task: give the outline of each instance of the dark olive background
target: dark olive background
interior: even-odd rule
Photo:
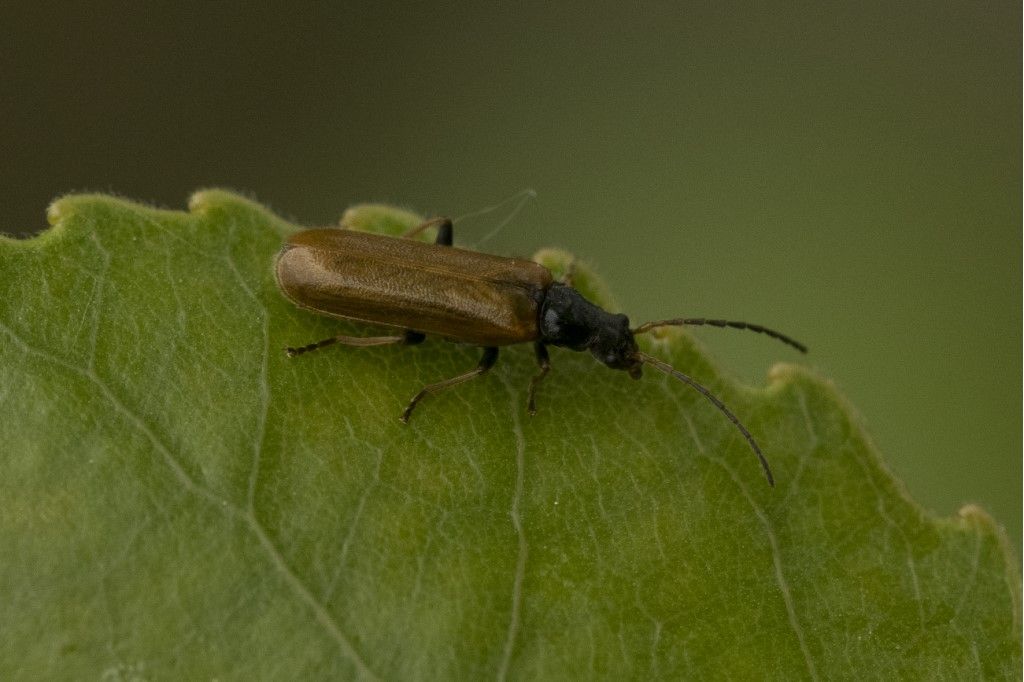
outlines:
[[[751,319],[785,330],[811,345],[808,363],[834,379],[860,412],[890,465],[917,499],[940,514],[951,514],[964,502],[981,502],[1006,526],[1021,547],[1021,3],[926,2],[761,4],[719,3],[504,5],[468,2],[439,7],[368,4],[309,10],[291,2],[254,14],[248,4],[90,3],[86,9],[45,3],[0,9],[0,230],[28,234],[44,227],[44,208],[57,194],[101,190],[181,210],[192,190],[212,185],[239,189],[303,224],[332,223],[350,202],[389,200],[427,212],[461,215],[531,186],[540,196],[486,248],[499,253],[527,254],[544,245],[564,246],[596,265],[634,320],[685,314]],[[696,331],[721,364],[746,381],[760,383],[772,361],[801,359],[775,342],[737,331]],[[499,220],[496,215],[460,225],[457,240],[472,244]]]

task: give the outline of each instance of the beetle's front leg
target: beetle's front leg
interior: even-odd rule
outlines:
[[[529,386],[528,397],[528,412],[530,416],[534,416],[536,412],[535,396],[537,388],[550,370],[550,365],[549,356],[546,347],[543,343],[538,341],[534,346],[536,359],[541,371],[532,378]]]

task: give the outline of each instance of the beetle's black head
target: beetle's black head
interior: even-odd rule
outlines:
[[[634,379],[640,379],[642,363],[637,355],[638,347],[629,326],[629,320],[626,315],[609,313],[587,300],[578,291],[566,285],[555,283],[547,290],[545,299],[541,307],[539,325],[541,342],[578,351],[589,350],[593,356],[610,368],[624,370]]]

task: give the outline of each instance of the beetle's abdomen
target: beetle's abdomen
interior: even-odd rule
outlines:
[[[292,234],[277,259],[276,270],[277,281],[285,295],[298,306],[330,315],[424,332],[454,340],[485,346],[505,345],[537,339],[538,306],[552,280],[549,271],[532,261],[508,258],[410,240],[339,229],[315,229]]]

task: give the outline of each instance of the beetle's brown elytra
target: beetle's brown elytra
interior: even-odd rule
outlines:
[[[547,269],[531,261],[506,258],[455,248],[445,248],[412,239],[401,239],[345,229],[321,229],[299,232],[289,239],[278,259],[277,274],[282,291],[296,305],[329,315],[404,328],[482,346],[499,346],[535,340],[538,307],[553,279]]]
[[[290,235],[278,256],[274,271],[281,291],[295,305],[321,314],[395,328],[395,334],[372,337],[335,336],[302,347],[285,349],[291,357],[335,344],[365,346],[421,343],[427,334],[482,347],[483,355],[475,368],[452,378],[426,386],[410,402],[400,417],[405,423],[422,398],[485,374],[497,361],[499,346],[532,342],[540,371],[529,383],[527,409],[532,416],[536,411],[536,390],[550,370],[548,344],[590,353],[609,368],[627,371],[632,378],[639,379],[646,364],[696,389],[729,419],[742,434],[758,458],[770,485],[775,485],[771,470],[755,439],[732,412],[705,387],[673,367],[639,350],[634,337],[663,326],[706,325],[744,329],[768,335],[806,353],[807,347],[787,336],[757,324],[705,318],[676,318],[647,323],[631,330],[626,315],[609,313],[584,298],[568,281],[556,281],[548,270],[534,261],[498,256],[452,247],[453,225],[449,218],[432,218],[398,238],[337,228],[304,230]],[[432,226],[439,227],[435,244],[412,240],[413,236]]]

